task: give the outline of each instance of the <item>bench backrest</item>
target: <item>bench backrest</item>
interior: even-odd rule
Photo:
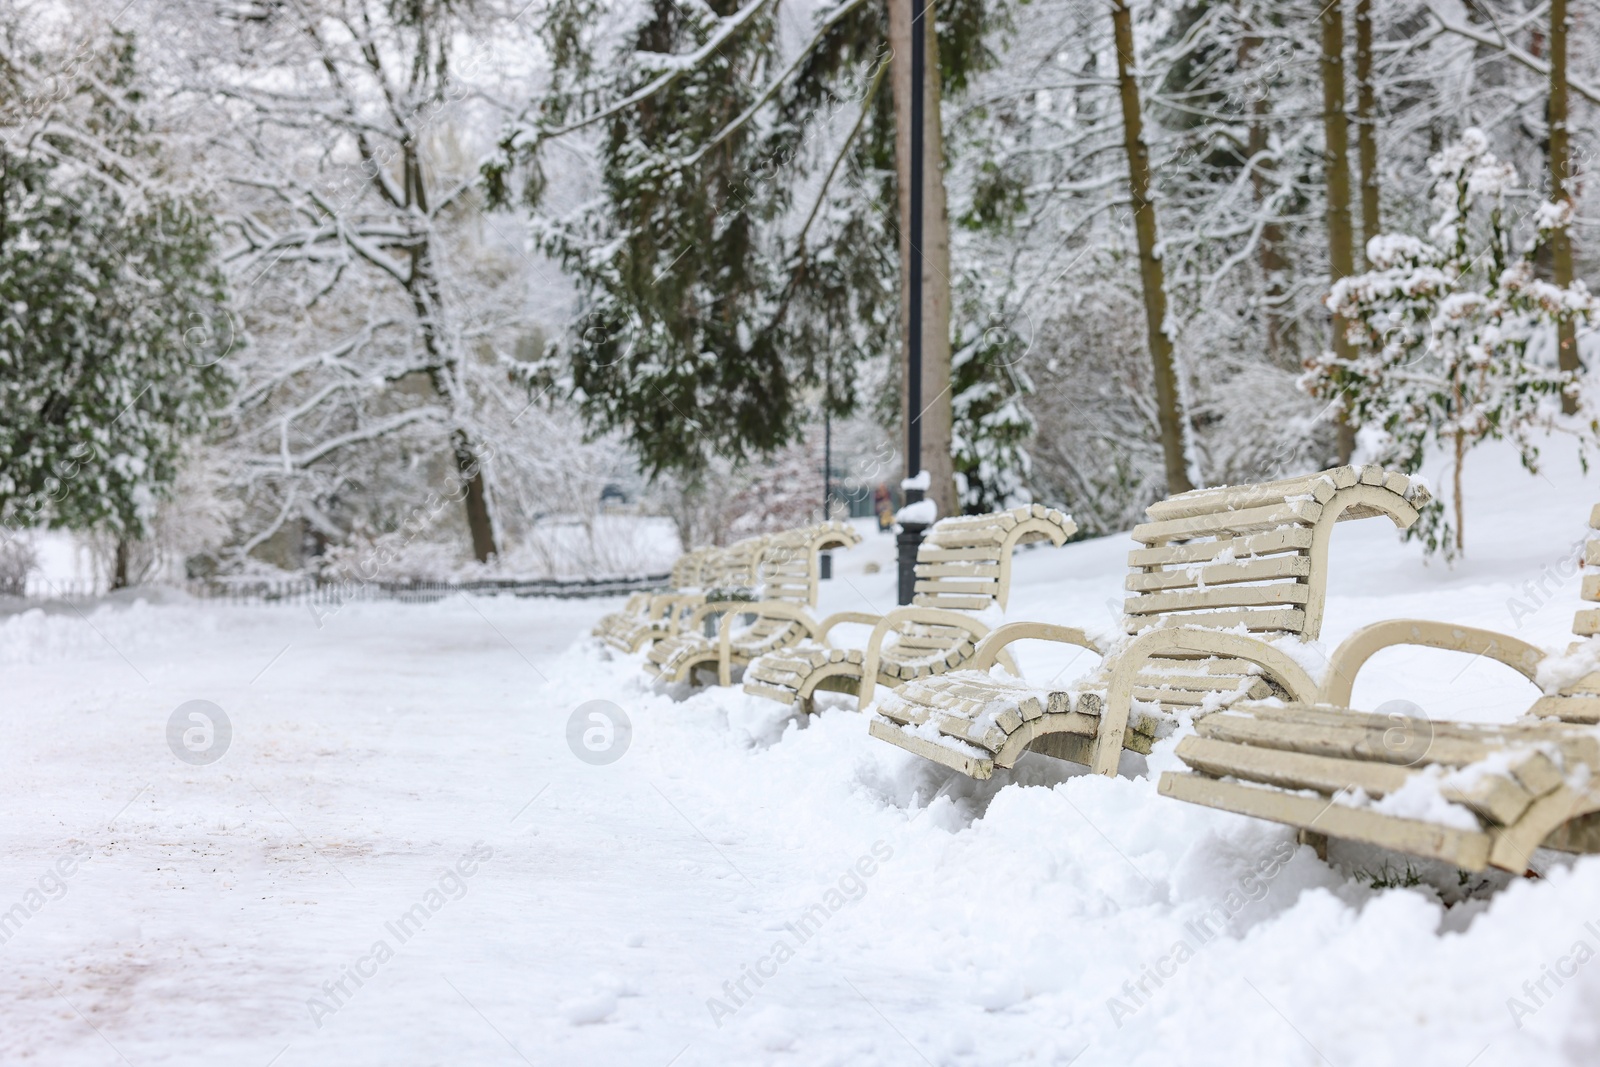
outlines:
[[[1589,522],[1591,535],[1584,546],[1583,565],[1587,568],[1600,567],[1600,536],[1595,535],[1600,529],[1600,503],[1592,509]],[[1575,614],[1573,633],[1580,638],[1590,638],[1600,634],[1600,608],[1584,608]],[[1600,572],[1591,572],[1583,576],[1581,594],[1584,600],[1590,602],[1600,602]]]
[[[1142,545],[1130,552],[1124,627],[1131,634],[1153,626],[1192,625],[1223,629],[1241,626],[1255,634],[1313,639],[1319,634],[1326,594],[1328,547],[1335,522],[1383,514],[1402,530],[1417,520],[1417,510],[1430,499],[1426,489],[1402,474],[1374,466],[1345,466],[1306,476],[1253,485],[1199,489],[1151,505],[1146,511],[1151,521],[1135,527],[1131,536]]]
[[[1059,547],[1078,529],[1072,519],[1061,512],[1035,504],[999,512],[970,516],[954,516],[939,520],[931,527],[918,551],[913,603],[917,606],[978,613],[996,604],[1004,610],[1009,593],[1013,552],[1018,545],[1046,539]]]
[[[716,550],[708,546],[682,553],[671,568],[669,581],[671,589],[682,590],[699,587],[701,574],[706,562]]]
[[[818,523],[773,535],[763,550],[759,571],[762,600],[776,600],[816,607],[820,575],[820,554],[825,551],[852,547],[861,541],[861,535],[847,523],[830,521]]]
[[[1570,672],[1577,675],[1554,692],[1541,696],[1530,710],[1533,715],[1584,724],[1600,724],[1600,670],[1593,669],[1594,655],[1591,647],[1600,637],[1600,608],[1583,608],[1575,613],[1573,632],[1580,640],[1568,649],[1566,655],[1555,660],[1550,666],[1559,666],[1557,676]],[[1589,521],[1590,535],[1584,545],[1582,560],[1584,569],[1600,566],[1600,504],[1592,509]],[[1600,601],[1600,571],[1583,574],[1581,589],[1582,600],[1592,603]]]
[[[720,596],[736,595],[747,597],[753,596],[760,583],[760,567],[764,550],[772,535],[760,535],[742,539],[722,548],[715,549],[702,568],[699,587],[714,599]]]

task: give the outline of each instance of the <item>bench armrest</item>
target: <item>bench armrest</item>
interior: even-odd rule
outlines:
[[[1281,685],[1293,701],[1314,702],[1318,688],[1308,673],[1287,653],[1258,638],[1241,634],[1189,626],[1160,628],[1145,631],[1108,660],[1108,686],[1096,738],[1091,770],[1104,775],[1115,776],[1132,707],[1132,693],[1140,673],[1152,657],[1176,651],[1198,653],[1239,659],[1258,665]]]
[[[833,614],[822,620],[815,633],[815,638],[826,646],[828,633],[836,626],[842,624],[857,624],[869,626],[875,626],[880,620],[881,616],[872,613],[847,611]]]
[[[945,609],[911,606],[898,608],[881,617],[876,623],[864,657],[863,670],[858,697],[858,709],[864,711],[872,702],[884,638],[902,623],[917,623],[961,627],[971,633],[975,641],[981,641],[989,632],[987,625],[969,616]]]
[[[1053,624],[1029,622],[1006,623],[992,630],[978,645],[971,667],[977,670],[987,670],[992,667],[1008,645],[1020,640],[1045,640],[1076,645],[1103,655],[1103,649],[1081,629]]]
[[[1344,708],[1349,705],[1356,675],[1369,658],[1384,648],[1406,645],[1428,647],[1467,653],[1496,660],[1516,670],[1531,681],[1536,681],[1537,668],[1547,654],[1544,650],[1516,638],[1486,630],[1433,621],[1401,619],[1382,622],[1359,629],[1340,644],[1331,657],[1318,697],[1318,702]]]
[[[769,600],[757,602],[728,602],[722,605],[725,610],[719,624],[717,641],[718,657],[719,684],[725,687],[731,685],[731,654],[732,628],[735,618],[741,614],[754,614],[759,617],[780,618],[799,624],[808,636],[815,636],[817,624],[804,606],[784,601]],[[733,610],[737,603],[743,610]]]

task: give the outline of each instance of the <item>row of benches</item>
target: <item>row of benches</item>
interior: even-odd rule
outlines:
[[[1161,795],[1289,824],[1319,846],[1327,836],[1356,840],[1477,870],[1489,864],[1522,873],[1536,847],[1600,851],[1600,733],[1600,643],[1595,610],[1578,613],[1579,644],[1557,657],[1509,636],[1435,622],[1403,620],[1370,626],[1344,641],[1314,678],[1303,648],[1319,636],[1327,590],[1328,541],[1340,521],[1383,515],[1401,529],[1415,522],[1427,490],[1395,471],[1349,466],[1265,484],[1195,490],[1150,506],[1148,522],[1134,528],[1120,632],[1108,638],[1054,623],[1003,621],[1015,548],[1031,541],[1065,542],[1076,530],[1069,516],[1038,506],[936,522],[919,553],[914,605],[879,616],[853,612],[815,619],[817,556],[859,539],[847,525],[828,523],[685,556],[674,592],[635,600],[596,632],[623,652],[649,645],[645,667],[664,681],[683,681],[713,671],[724,686],[742,666],[744,691],[811,712],[817,691],[854,693],[873,736],[976,778],[986,778],[1032,751],[1115,775],[1125,750],[1148,754],[1159,740],[1181,729],[1175,752],[1189,770],[1160,776]],[[1521,721],[1497,727],[1426,721],[1413,713],[1371,714],[1348,707],[1354,679],[1363,664],[1381,649],[1410,643],[1494,658],[1543,685],[1545,694]],[[1021,676],[1007,648],[1021,639],[1062,642],[1097,652],[1098,666],[1063,684],[1034,685]],[[835,629],[849,622],[873,627],[865,644],[840,644]],[[1582,595],[1600,600],[1600,582],[1589,576]],[[1590,543],[1589,562],[1600,562],[1598,541]]]

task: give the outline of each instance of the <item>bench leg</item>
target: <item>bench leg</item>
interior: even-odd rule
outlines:
[[[1299,844],[1311,846],[1319,859],[1326,863],[1328,855],[1328,839],[1326,835],[1318,832],[1305,829],[1300,829],[1297,834],[1297,840]]]

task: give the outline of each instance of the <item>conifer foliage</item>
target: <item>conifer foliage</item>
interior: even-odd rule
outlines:
[[[225,289],[213,259],[213,226],[194,204],[164,193],[148,166],[151,149],[135,113],[139,95],[129,90],[135,52],[128,37],[116,37],[110,50],[92,58],[70,98],[45,101],[15,68],[7,127],[14,135],[0,153],[0,412],[0,520],[7,526],[52,525],[134,539],[142,536],[154,505],[177,478],[186,443],[204,430],[228,386],[221,359],[236,341],[225,314]]]
[[[485,169],[492,198],[522,201],[538,210],[545,247],[578,282],[580,308],[576,328],[554,344],[536,375],[564,384],[596,431],[622,430],[649,470],[695,472],[717,457],[739,461],[779,451],[825,412],[847,414],[861,404],[864,381],[897,381],[886,369],[897,349],[899,270],[896,254],[893,111],[885,73],[888,62],[886,6],[851,0],[818,10],[803,48],[779,48],[780,5],[774,0],[686,5],[658,1],[620,39],[603,33],[604,12],[583,0],[560,0],[544,25],[554,63],[554,85],[535,120],[513,127],[503,143],[504,155]],[[991,449],[978,442],[1014,388],[1011,377],[979,360],[971,404],[955,398],[971,500],[988,501],[987,484],[1021,485],[993,468],[997,460],[1014,460],[1013,440]],[[996,18],[981,2],[962,0],[939,9],[941,73],[946,92],[959,92],[992,58],[984,41]],[[562,213],[547,198],[546,144],[599,127],[597,195]]]

